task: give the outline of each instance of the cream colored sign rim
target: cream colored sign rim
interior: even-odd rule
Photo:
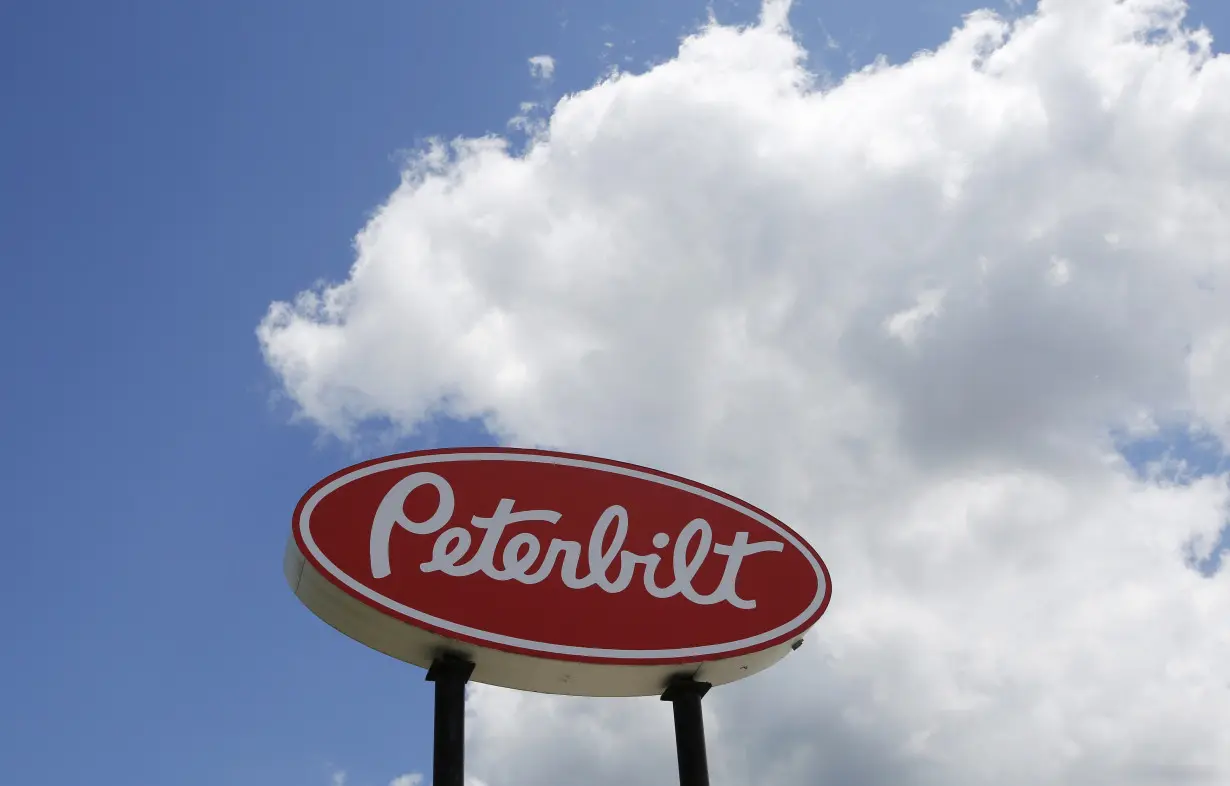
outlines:
[[[302,508],[297,525],[301,537],[315,561],[335,579],[356,593],[397,614],[433,627],[440,631],[499,646],[508,646],[552,656],[595,658],[614,660],[685,659],[709,657],[749,650],[804,632],[807,621],[821,608],[828,591],[825,571],[810,550],[790,532],[758,512],[719,495],[683,482],[626,467],[594,461],[541,455],[491,452],[484,453],[433,454],[398,458],[362,467],[337,478],[316,491]],[[312,539],[310,528],[311,514],[321,499],[344,485],[371,474],[413,466],[459,461],[503,461],[559,464],[626,476],[667,486],[716,502],[756,521],[782,537],[807,559],[817,578],[817,593],[805,610],[789,622],[764,633],[731,642],[686,648],[660,649],[615,649],[572,646],[541,642],[488,632],[431,615],[388,598],[351,577],[329,560]]]

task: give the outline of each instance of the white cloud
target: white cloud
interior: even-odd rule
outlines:
[[[639,75],[618,75],[559,102],[520,158],[498,140],[462,140],[429,148],[357,240],[358,258],[346,282],[273,306],[258,330],[265,356],[305,416],[343,437],[365,418],[386,418],[404,430],[435,416],[480,417],[506,442],[560,447],[648,463],[730,489],[797,525],[826,557],[835,577],[833,606],[796,656],[767,673],[712,693],[707,703],[714,782],[801,786],[817,783],[1171,785],[1230,781],[1230,570],[1202,578],[1184,556],[1212,549],[1229,503],[1225,476],[1178,485],[1137,478],[1113,452],[1111,434],[1179,420],[1230,434],[1230,58],[1212,56],[1208,34],[1183,30],[1176,0],[1042,0],[1038,12],[1009,25],[988,12],[971,15],[938,50],[899,66],[876,65],[820,92],[775,2],[757,29],[710,28],[685,42],[678,56]],[[470,770],[491,784],[675,782],[669,708],[656,701],[566,700],[479,687],[474,692]]]
[[[425,777],[419,773],[410,773],[401,775],[390,781],[389,786],[422,786]]]
[[[531,57],[528,60],[531,74],[534,78],[544,80],[550,80],[553,76],[555,68],[555,61],[553,57],[544,54]]]
[[[930,289],[919,293],[913,306],[890,316],[885,322],[885,327],[889,334],[901,340],[904,344],[911,345],[916,341],[921,327],[926,321],[939,315],[946,292],[942,289]]]
[[[1052,257],[1049,267],[1046,274],[1047,280],[1052,286],[1063,286],[1071,279],[1071,266],[1068,260],[1061,257]]]

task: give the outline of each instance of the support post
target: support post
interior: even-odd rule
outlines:
[[[426,679],[435,683],[435,707],[432,786],[464,786],[465,687],[474,669],[474,664],[458,656],[447,654],[436,659],[427,672]]]
[[[671,701],[673,707],[680,786],[709,786],[701,700],[710,688],[710,683],[696,681],[691,677],[680,677],[672,680],[660,698],[664,701]]]

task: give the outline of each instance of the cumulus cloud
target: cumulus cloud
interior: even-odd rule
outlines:
[[[553,76],[555,68],[555,62],[553,57],[544,54],[531,57],[528,60],[531,74],[534,78],[544,80],[550,80]]]
[[[827,559],[835,581],[832,606],[798,654],[770,672],[713,692],[706,700],[714,783],[809,784],[1217,784],[1230,778],[1230,570],[1205,577],[1190,566],[1216,549],[1230,500],[1225,474],[1176,481],[1137,475],[1115,450],[1115,436],[1175,424],[1230,438],[1230,59],[1214,55],[1208,32],[1185,28],[1179,0],[1042,0],[1036,12],[1008,22],[987,11],[969,15],[943,44],[900,65],[880,63],[826,86],[813,77],[779,1],[751,28],[712,25],[683,41],[676,56],[641,74],[616,74],[556,104],[523,151],[498,138],[440,141],[423,150],[360,236],[348,279],[273,305],[257,331],[265,358],[305,417],[345,439],[371,419],[406,433],[434,417],[480,418],[501,441],[603,454],[684,473],[744,496],[797,526]],[[669,709],[654,700],[573,700],[477,687],[472,695],[470,770],[492,786],[572,782],[669,784],[675,780]]]
[[[424,779],[422,774],[418,773],[410,773],[401,775],[390,781],[389,786],[421,786]]]

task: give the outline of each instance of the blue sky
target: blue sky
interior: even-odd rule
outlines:
[[[398,181],[397,154],[428,137],[500,133],[523,100],[548,100],[585,87],[613,64],[634,69],[671,53],[678,36],[706,18],[704,3],[638,0],[423,3],[233,2],[161,3],[141,0],[122,4],[70,2],[8,4],[0,16],[0,184],[0,251],[5,299],[0,340],[6,371],[0,395],[0,493],[7,506],[4,568],[0,576],[0,772],[10,784],[326,784],[338,769],[354,784],[375,785],[430,766],[430,693],[421,673],[345,640],[299,606],[281,579],[281,558],[294,502],[315,480],[361,455],[289,420],[290,407],[271,402],[276,383],[263,364],[253,330],[268,306],[319,279],[341,280],[352,261],[351,238]],[[894,61],[941,42],[971,3],[868,0],[860,3],[801,2],[791,17],[809,49],[836,75],[883,52]],[[396,448],[488,441],[473,425],[442,423]],[[1208,0],[1194,3],[1190,19],[1230,37],[1230,8]],[[526,59],[541,53],[556,58],[555,79],[544,87],[531,79]],[[751,20],[755,4],[716,3],[721,21]],[[1193,449],[1193,459],[1212,468],[1220,457]],[[1155,445],[1136,448],[1136,460],[1161,452]]]

